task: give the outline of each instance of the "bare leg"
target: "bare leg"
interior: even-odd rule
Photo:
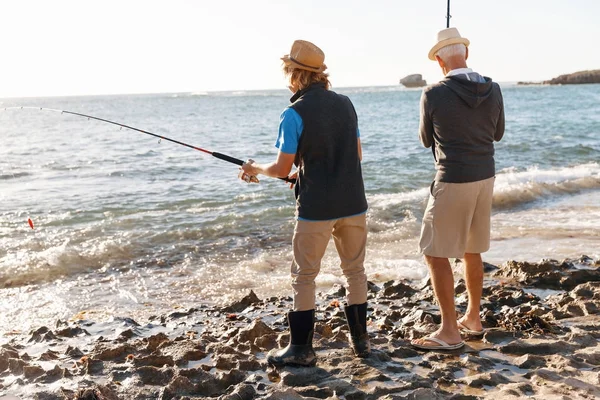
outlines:
[[[465,265],[465,274],[466,286],[468,294],[468,306],[464,317],[461,318],[460,322],[468,328],[472,330],[481,330],[482,326],[480,318],[480,308],[483,286],[483,262],[480,254],[470,253],[465,253],[464,257]]]
[[[441,326],[436,332],[431,335],[449,344],[456,344],[461,342],[461,337],[457,327],[455,306],[454,299],[454,282],[452,270],[449,262],[447,258],[443,258],[424,256],[427,262],[430,270],[432,282],[435,294],[440,306],[442,320]],[[420,344],[438,344],[422,339],[416,339],[413,343]]]

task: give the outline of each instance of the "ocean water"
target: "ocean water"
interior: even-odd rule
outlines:
[[[0,334],[16,333],[60,319],[81,318],[103,320],[118,316],[141,318],[204,303],[225,303],[254,289],[259,297],[288,294],[294,207],[293,193],[283,181],[262,177],[260,184],[249,185],[237,179],[238,167],[184,147],[129,130],[75,116],[32,109],[14,110],[7,107],[30,106],[68,110],[109,119],[238,158],[269,162],[277,156],[274,145],[280,112],[289,102],[290,93],[283,91],[200,93],[52,98],[0,99]],[[507,132],[496,148],[497,176],[495,190],[491,249],[483,258],[498,264],[511,259],[537,261],[542,258],[600,257],[600,85],[520,87],[503,84]],[[426,275],[426,268],[416,249],[421,220],[434,171],[431,150],[422,148],[417,137],[420,90],[408,90],[397,87],[333,88],[351,97],[358,113],[364,154],[363,171],[370,208],[368,214],[369,237],[366,266],[369,279],[378,282],[401,278],[420,279]],[[330,245],[318,281],[320,291],[343,281],[335,251]],[[28,227],[30,217],[36,229]]]

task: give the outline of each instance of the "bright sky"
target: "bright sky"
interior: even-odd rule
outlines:
[[[430,83],[442,78],[437,64],[426,59],[438,30],[445,28],[446,0],[160,0],[54,0],[1,0],[0,35],[2,39],[2,63],[0,67],[0,97],[129,93],[186,92],[285,88],[279,57],[288,52],[294,39],[310,40],[324,49],[333,87],[383,85],[394,85],[406,74],[421,73]],[[544,80],[565,73],[588,69],[600,69],[600,53],[597,49],[600,36],[600,0],[451,0],[451,24],[471,40],[469,66],[497,81]]]

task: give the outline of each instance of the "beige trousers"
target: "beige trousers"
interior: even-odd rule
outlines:
[[[315,309],[315,279],[319,273],[322,259],[332,235],[341,262],[340,266],[347,281],[347,301],[348,305],[365,303],[367,299],[367,278],[365,273],[364,264],[367,235],[366,214],[327,221],[297,221],[293,238],[293,258],[291,270],[294,306],[294,311],[302,311]]]

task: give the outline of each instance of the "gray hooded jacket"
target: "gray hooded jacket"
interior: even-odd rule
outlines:
[[[437,171],[435,180],[440,182],[459,183],[474,182],[495,176],[494,141],[499,141],[504,133],[505,124],[503,100],[499,85],[488,78],[475,73],[469,73],[468,77],[464,75],[450,76],[424,90],[421,99],[420,140],[426,148],[432,147]]]

